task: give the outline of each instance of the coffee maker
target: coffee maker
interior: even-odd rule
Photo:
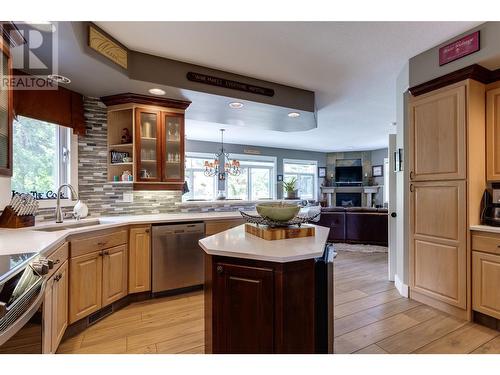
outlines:
[[[500,183],[493,183],[492,186],[491,193],[487,188],[483,195],[482,203],[481,222],[485,225],[496,226],[500,227]]]

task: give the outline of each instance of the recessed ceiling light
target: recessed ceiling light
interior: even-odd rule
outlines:
[[[290,112],[289,114],[288,112],[288,117],[292,118],[296,118],[300,117],[300,113],[296,112]]]
[[[154,95],[164,95],[167,93],[163,90],[158,88],[153,88],[148,90],[149,92],[150,93]]]
[[[229,107],[233,109],[239,109],[243,107],[244,106],[243,103],[239,102],[231,102],[230,104],[229,102]]]
[[[56,74],[51,74],[47,76],[49,80],[51,80],[57,83],[69,84],[71,81],[70,79],[64,76]]]

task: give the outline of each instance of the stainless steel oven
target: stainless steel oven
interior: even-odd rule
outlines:
[[[46,280],[45,276],[52,264],[33,253],[0,255],[0,354],[27,354],[42,353],[43,331],[43,303]]]

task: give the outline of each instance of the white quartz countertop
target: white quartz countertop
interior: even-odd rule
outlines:
[[[259,260],[277,262],[282,263],[319,257],[323,254],[326,241],[328,237],[329,229],[321,226],[315,226],[315,236],[291,239],[275,240],[265,240],[245,232],[245,225],[242,225],[211,236],[210,236],[199,241],[201,247],[207,254],[214,255]]]
[[[77,227],[51,232],[40,231],[39,229],[76,224],[79,224],[75,220],[67,220],[60,224],[42,222],[34,227],[18,229],[0,229],[0,255],[15,254],[26,252],[34,252],[42,254],[54,248],[65,241],[67,237],[71,235],[116,227],[127,225],[144,224],[173,223],[192,221],[203,221],[241,218],[241,214],[237,211],[231,212],[215,212],[163,214],[127,216],[98,217],[81,220],[80,224],[86,224],[89,226]]]
[[[487,225],[472,225],[474,226],[470,226],[470,230],[487,232],[494,233],[499,233],[500,235],[500,227],[496,227]]]

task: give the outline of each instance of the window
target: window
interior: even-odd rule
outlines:
[[[227,199],[249,200],[270,199],[274,199],[276,195],[275,182],[276,158],[272,157],[260,156],[238,155],[231,154],[231,157],[240,161],[241,174],[237,176],[230,175],[227,177],[225,194]],[[186,169],[185,174],[190,192],[183,196],[183,200],[212,200],[216,199],[218,191],[217,184],[217,176],[207,177],[204,174],[204,161],[213,159],[213,154],[188,153],[186,159]]]
[[[11,188],[17,192],[29,193],[35,191],[43,194],[41,198],[47,198],[46,192],[57,192],[59,185],[70,182],[70,158],[71,130],[51,123],[25,117],[19,116],[13,121],[13,175],[11,181]]]
[[[186,157],[185,175],[185,179],[188,185],[190,191],[183,196],[184,200],[213,200],[216,196],[216,181],[215,177],[208,177],[204,175],[204,162],[208,158],[201,156],[193,156],[191,157]]]
[[[298,181],[296,186],[299,191],[300,199],[317,199],[317,161],[298,160],[284,159],[284,180],[288,182],[294,178]]]

